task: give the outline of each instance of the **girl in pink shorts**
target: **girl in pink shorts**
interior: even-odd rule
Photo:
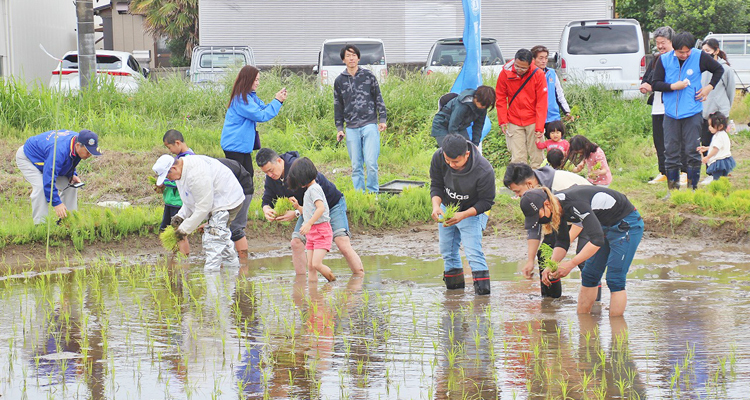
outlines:
[[[321,273],[329,282],[336,279],[330,268],[322,263],[326,254],[331,249],[333,234],[330,222],[329,208],[322,188],[316,181],[318,172],[312,161],[305,157],[296,159],[290,169],[287,180],[288,187],[293,190],[306,188],[302,204],[300,204],[294,197],[290,198],[296,209],[301,212],[304,222],[300,229],[300,234],[306,235],[306,248],[308,272],[308,281],[317,281],[317,272]]]

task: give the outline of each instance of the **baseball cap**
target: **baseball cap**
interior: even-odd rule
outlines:
[[[546,193],[541,189],[534,189],[526,192],[522,197],[520,201],[520,205],[523,213],[525,216],[525,229],[536,229],[539,221],[539,210],[544,207],[544,201],[548,199]]]
[[[79,132],[78,137],[78,142],[86,147],[86,148],[92,155],[96,156],[100,156],[101,154],[98,147],[99,139],[97,134],[89,130],[84,129]]]
[[[162,185],[167,176],[167,175],[175,160],[172,156],[168,155],[162,155],[155,163],[152,168],[153,170],[158,176],[156,184],[158,185]]]

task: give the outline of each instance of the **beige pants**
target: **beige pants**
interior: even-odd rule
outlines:
[[[506,143],[511,154],[511,163],[526,163],[535,169],[540,167],[543,161],[543,154],[542,150],[536,147],[535,125],[520,126],[509,123],[506,135]]]
[[[48,203],[45,195],[43,181],[43,175],[29,159],[25,154],[22,145],[16,153],[16,162],[25,179],[32,185],[32,191],[30,196],[32,205],[32,213],[34,224],[42,223],[48,214]],[[55,186],[58,190],[58,194],[62,202],[66,207],[68,211],[73,211],[77,210],[77,189],[67,187],[71,177],[62,176],[57,177]]]

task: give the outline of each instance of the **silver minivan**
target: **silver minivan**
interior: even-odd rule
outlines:
[[[646,68],[646,62],[643,36],[639,22],[633,19],[607,19],[603,20],[570,21],[564,28],[560,41],[557,65],[563,79],[574,83],[593,84],[601,84],[610,89],[622,92],[624,98],[633,98],[640,95],[639,88],[641,80]]]
[[[434,73],[457,74],[460,72],[466,56],[466,51],[462,38],[445,38],[437,40],[431,49],[428,56],[426,65],[423,70],[424,75],[430,75]],[[486,77],[496,79],[505,63],[501,50],[495,38],[481,38],[481,68],[482,74]]]
[[[730,65],[736,74],[736,88],[747,91],[750,80],[750,34],[717,34],[710,32],[703,41],[712,38],[716,39],[719,43],[720,47],[727,55]],[[701,41],[696,47],[700,48],[703,45]]]
[[[340,52],[343,47],[348,44],[355,45],[360,51],[360,57],[359,66],[368,69],[374,73],[379,83],[382,83],[388,74],[386,55],[384,48],[383,41],[379,39],[359,38],[344,38],[342,39],[333,39],[325,40],[319,53],[317,65],[313,68],[313,72],[319,75],[319,82],[321,86],[329,85],[332,86],[335,80],[346,68],[346,67],[340,56]]]
[[[191,82],[200,85],[211,85],[222,81],[226,76],[229,70],[234,69],[238,69],[246,65],[255,65],[254,55],[252,49],[248,46],[197,46],[193,48],[190,68],[187,72]]]

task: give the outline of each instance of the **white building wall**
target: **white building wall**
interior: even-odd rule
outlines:
[[[60,57],[66,52],[77,48],[76,39],[76,15],[74,2],[59,0],[0,0],[0,5],[3,9],[0,20],[2,31],[2,44],[0,44],[0,52],[3,56],[3,76],[13,76],[23,80],[32,85],[38,82],[46,85],[50,78],[52,70],[57,66],[57,62],[49,57],[39,48],[40,43],[53,55]]]
[[[317,1],[303,0],[267,1],[231,0],[201,0],[199,4],[200,45],[249,45],[253,48],[257,63],[261,65],[279,64],[290,65],[315,64],[320,46],[325,39],[348,37],[366,37],[383,39],[389,62],[424,62],[434,41],[441,38],[462,36],[464,20],[461,0],[333,0]],[[542,44],[556,52],[563,26],[571,20],[609,18],[613,15],[612,0],[483,0],[482,5],[482,36],[497,39],[506,58],[511,57],[517,49]]]

